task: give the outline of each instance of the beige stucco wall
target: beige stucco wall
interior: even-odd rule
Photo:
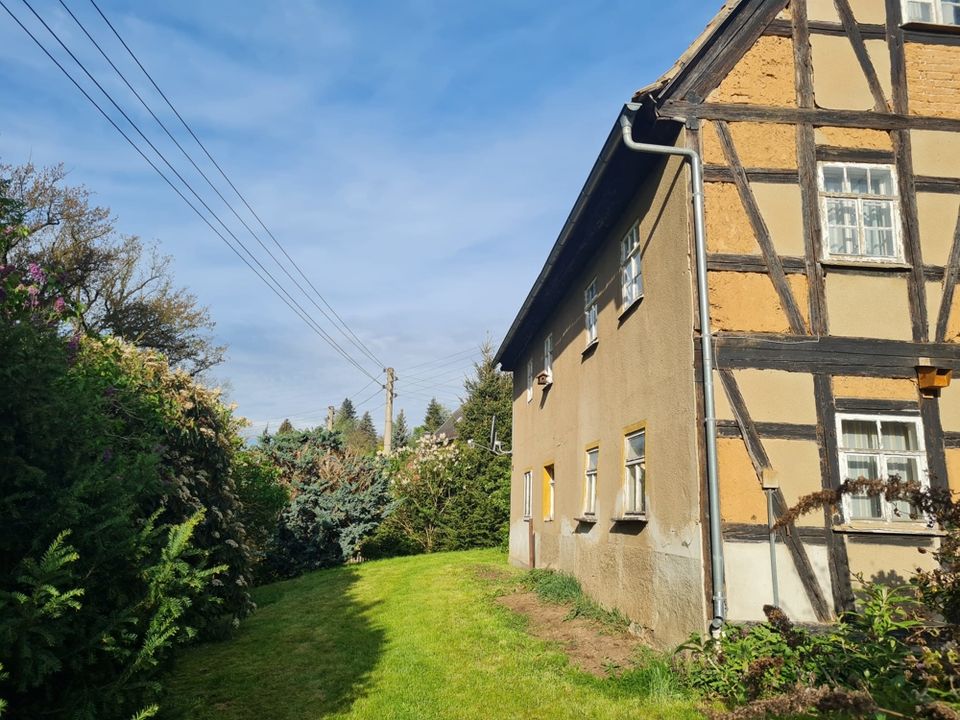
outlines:
[[[868,110],[873,109],[875,102],[865,75],[860,67],[850,41],[845,37],[814,34],[811,39],[814,81],[814,93],[816,102],[819,107],[833,109]],[[844,68],[844,72],[838,72],[838,68]]]
[[[908,297],[908,284],[905,277],[869,277],[829,272],[826,277],[825,290],[830,333],[834,335],[911,341],[912,337]]]
[[[916,545],[901,546],[888,544],[880,545],[848,541],[846,545],[851,575],[862,574],[865,581],[877,581],[904,585],[917,568],[931,570],[937,565],[930,551],[922,555],[917,549],[926,538],[920,538]]]
[[[923,176],[948,177],[955,178],[960,177],[960,136],[955,133],[942,131],[920,130],[910,130],[914,171],[916,175]]]
[[[733,103],[754,103],[781,106],[794,106],[796,101],[793,44],[790,38],[771,36],[762,36],[758,40],[708,98],[710,102]]]
[[[751,188],[777,253],[782,256],[803,257],[805,252],[803,235],[801,191],[798,185],[777,183],[751,182]]]
[[[945,453],[949,486],[952,491],[956,493],[960,493],[960,449],[947,449]]]
[[[586,591],[607,607],[618,607],[639,624],[652,628],[652,641],[667,648],[706,623],[700,514],[695,383],[693,372],[692,278],[688,252],[688,178],[678,159],[670,163],[644,186],[594,259],[584,268],[550,318],[530,341],[528,355],[519,359],[515,373],[513,486],[510,552],[512,562],[525,564],[528,556],[527,524],[521,520],[523,470],[530,467],[535,475],[534,522],[540,564],[576,574]],[[645,525],[614,524],[613,519],[623,513],[623,444],[626,427],[646,422],[649,522]],[[620,318],[619,240],[636,217],[640,217],[645,296],[641,303]],[[575,518],[582,514],[586,445],[600,443],[596,524],[577,524]],[[554,384],[547,390],[536,386],[532,403],[526,401],[525,366],[531,354],[537,371],[542,367],[542,342],[547,332],[554,333]],[[595,276],[599,289],[598,345],[584,356],[583,290]],[[555,521],[543,522],[539,483],[544,463],[554,462],[556,484]],[[678,171],[683,174],[670,195],[666,191]]]
[[[925,264],[944,266],[948,263],[960,208],[960,195],[940,193],[929,193],[921,192],[917,194],[918,217],[922,255]]]
[[[917,380],[897,378],[883,378],[852,376],[833,376],[832,381],[834,396],[840,398],[873,399],[917,401],[918,395]]]
[[[949,432],[960,432],[960,378],[955,378],[949,387],[942,389],[939,402],[941,419],[941,423],[944,431]]]
[[[776,370],[744,369],[734,371],[734,376],[752,419],[757,422],[791,423],[800,424],[815,424],[817,420],[813,380],[811,374],[788,372]]]

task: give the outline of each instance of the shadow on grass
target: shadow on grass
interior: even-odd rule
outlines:
[[[319,572],[294,580],[259,588],[254,596],[261,608],[243,623],[234,637],[223,642],[203,645],[185,652],[167,680],[163,718],[175,720],[322,718],[344,712],[368,692],[370,675],[378,660],[385,642],[383,629],[372,626],[369,619],[377,603],[363,603],[356,593],[357,570],[346,567]]]

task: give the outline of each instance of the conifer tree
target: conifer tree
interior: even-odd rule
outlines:
[[[394,421],[392,437],[393,450],[398,450],[408,445],[410,439],[410,435],[403,410],[402,409]]]
[[[340,432],[346,436],[357,426],[357,417],[355,408],[352,402],[349,398],[345,398],[336,412],[334,423],[334,429]]]
[[[427,407],[423,425],[424,432],[429,433],[433,433],[449,418],[450,412],[433,397]]]
[[[348,448],[359,454],[367,455],[375,453],[377,449],[378,437],[372,418],[369,412],[365,412],[353,430],[347,434],[347,444]]]
[[[284,419],[277,431],[277,434],[284,434],[294,432],[294,427],[289,419]]]

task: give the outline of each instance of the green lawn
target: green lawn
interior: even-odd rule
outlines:
[[[614,679],[599,680],[570,666],[564,655],[524,631],[525,620],[497,605],[493,599],[495,582],[477,577],[478,565],[506,567],[504,555],[491,551],[473,551],[379,561],[314,573],[301,578],[260,588],[255,595],[260,608],[229,641],[201,646],[184,654],[168,681],[164,717],[178,720],[351,718],[427,720],[437,718],[460,720],[510,718],[698,718],[691,702],[681,699],[641,668]]]

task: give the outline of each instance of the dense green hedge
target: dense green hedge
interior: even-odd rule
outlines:
[[[171,371],[161,356],[142,352],[117,340],[65,336],[70,310],[42,269],[0,266],[0,435],[0,662],[6,675],[0,678],[0,710],[14,718],[127,718],[150,703],[158,671],[175,646],[198,634],[220,634],[253,609],[248,592],[251,560],[232,477],[232,459],[241,446],[237,422],[214,393],[195,384],[188,375]]]

